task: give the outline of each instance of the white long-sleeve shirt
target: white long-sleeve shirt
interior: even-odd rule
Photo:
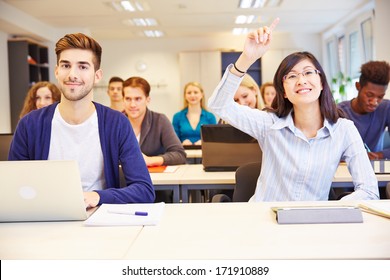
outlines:
[[[343,118],[339,118],[336,124],[332,124],[325,120],[322,128],[318,130],[316,137],[308,139],[294,124],[291,112],[287,117],[279,118],[273,113],[266,112],[240,105],[234,101],[234,95],[242,79],[230,73],[230,65],[208,102],[208,106],[216,115],[225,120],[230,124],[257,139],[263,152],[262,169],[257,182],[257,187],[254,195],[250,201],[285,201],[298,200],[302,201],[321,200],[327,200],[334,175],[341,160],[345,160],[353,180],[355,191],[342,199],[360,200],[365,199],[379,199],[378,183],[368,157],[361,138],[353,122]]]

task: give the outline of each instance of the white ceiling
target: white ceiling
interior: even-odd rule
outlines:
[[[140,0],[148,3],[150,10],[142,13],[118,12],[111,7],[108,0],[0,0],[35,18],[46,25],[54,28],[86,31],[98,40],[107,39],[125,39],[140,38],[142,32],[145,28],[125,25],[121,21],[136,17],[151,17],[157,19],[160,25],[158,29],[163,31],[168,38],[207,36],[217,36],[231,33],[232,28],[237,27],[234,22],[236,16],[242,14],[254,14],[260,17],[261,21],[256,24],[242,26],[244,27],[254,28],[269,23],[277,16],[281,19],[276,32],[288,32],[321,33],[332,27],[338,22],[342,21],[355,11],[372,1],[366,0],[281,0],[280,6],[276,8],[267,7],[256,9],[237,9],[239,0]],[[8,24],[6,20],[0,18],[0,29],[13,35],[34,37],[29,31],[16,29],[14,24]]]

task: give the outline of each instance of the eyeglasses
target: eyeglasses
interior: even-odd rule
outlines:
[[[289,72],[287,75],[283,76],[283,81],[292,82],[297,82],[300,74],[306,78],[307,79],[311,79],[315,77],[317,75],[321,73],[319,70],[315,69],[309,69],[300,73],[294,72]]]

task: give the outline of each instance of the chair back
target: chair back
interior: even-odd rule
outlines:
[[[386,130],[384,131],[383,140],[383,149],[385,149],[390,148],[390,134],[388,130]]]
[[[10,147],[11,142],[13,137],[13,134],[0,134],[0,161],[7,161],[8,159],[8,155]]]
[[[253,162],[246,164],[242,165],[237,169],[235,174],[236,184],[233,194],[233,199],[232,197],[233,202],[248,202],[255,192],[258,178],[260,174],[261,166],[261,162]]]

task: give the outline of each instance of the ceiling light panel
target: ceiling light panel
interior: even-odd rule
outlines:
[[[254,23],[257,19],[257,16],[253,15],[247,15],[249,16],[244,15],[240,15],[236,17],[235,23],[238,24],[250,24]]]
[[[250,29],[246,28],[234,28],[232,31],[233,35],[244,35],[250,32]]]
[[[110,6],[115,10],[118,12],[126,11],[131,12],[140,12],[149,10],[149,6],[146,1],[130,0],[124,0],[122,1],[115,1],[109,2]]]
[[[240,0],[239,3],[239,8],[245,9],[254,8],[258,8],[263,7],[266,1],[267,0]]]
[[[147,37],[154,37],[152,38],[163,37],[164,35],[165,34],[161,31],[157,30],[145,30],[144,33]]]
[[[153,18],[134,18],[132,20],[134,24],[134,25],[139,26],[156,26],[158,25],[156,20]]]

